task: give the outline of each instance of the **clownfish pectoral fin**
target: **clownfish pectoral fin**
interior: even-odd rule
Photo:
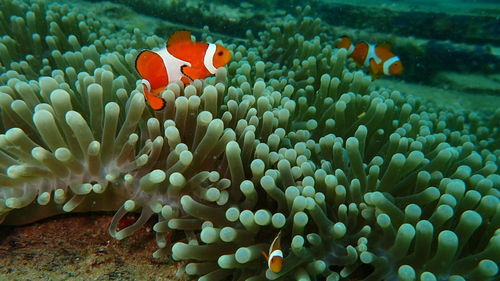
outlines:
[[[183,76],[180,81],[186,86],[186,85],[191,84],[192,80],[191,80],[185,76]]]
[[[263,251],[261,253],[264,257],[267,262],[269,260],[269,256]]]
[[[169,38],[167,42],[167,48],[175,44],[183,42],[192,42],[191,38],[191,34],[189,31],[185,30],[181,30],[174,32]]]
[[[142,83],[143,85],[144,94],[147,101],[153,110],[157,111],[161,110],[166,107],[166,102],[162,98],[157,95],[153,94],[150,90],[150,86],[148,81],[143,79]]]
[[[370,70],[369,75],[372,76],[373,79],[376,79],[380,77],[379,65],[377,64],[373,58],[371,59],[370,60]]]
[[[191,76],[190,73],[193,74],[192,68],[191,67],[187,65],[183,65],[182,67],[181,65],[181,71],[184,76],[191,82],[194,80]]]
[[[186,65],[185,65],[181,67],[181,71],[185,77],[186,77],[191,81],[195,80],[196,79],[200,79],[208,77],[210,74],[205,70],[198,68],[194,68],[190,66]]]

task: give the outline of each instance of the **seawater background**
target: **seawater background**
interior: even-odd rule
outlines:
[[[411,1],[378,1],[372,0],[342,1],[221,1],[188,0],[182,1],[157,1],[173,7],[170,11],[155,10],[152,5],[155,1],[114,0],[116,1],[54,1],[78,7],[82,10],[95,14],[100,20],[112,22],[119,26],[132,25],[146,32],[167,38],[172,30],[186,28],[199,32],[205,24],[222,39],[243,38],[245,30],[249,28],[256,34],[265,24],[279,19],[286,14],[294,13],[296,4],[310,4],[312,8],[310,15],[321,19],[332,27],[332,32],[340,36],[344,33],[363,34],[362,39],[376,42],[385,38],[395,41],[402,40],[412,46],[424,41],[433,42],[417,54],[405,45],[394,45],[394,52],[402,58],[407,69],[402,77],[386,78],[375,81],[376,85],[390,86],[403,92],[417,95],[440,103],[480,110],[494,110],[500,107],[500,74],[499,69],[500,47],[500,7],[497,0],[485,1],[433,1],[429,0]],[[4,227],[0,233],[0,280],[84,280],[76,278],[84,276],[91,280],[175,280],[176,265],[168,266],[168,262],[151,259],[151,253],[155,247],[154,237],[148,228],[141,229],[138,233],[123,241],[117,241],[108,236],[107,229],[110,215],[91,214],[51,219],[15,230]],[[204,14],[203,18],[193,17],[197,13]]]

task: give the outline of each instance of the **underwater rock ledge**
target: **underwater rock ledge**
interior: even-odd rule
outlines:
[[[187,261],[184,272],[201,280],[438,280],[495,280],[500,260],[500,134],[498,124],[500,109],[493,112],[467,111],[425,102],[391,89],[373,87],[369,76],[355,70],[345,51],[332,48],[334,39],[317,19],[304,15],[285,17],[280,25],[269,25],[256,36],[247,31],[248,44],[228,43],[234,59],[226,68],[220,68],[214,77],[185,86],[181,83],[171,83],[161,95],[168,102],[165,111],[153,112],[147,107],[137,82],[133,61],[139,49],[164,45],[164,39],[141,33],[138,28],[119,29],[64,5],[0,0],[2,4],[0,50],[3,70],[0,79],[0,216],[8,222],[23,223],[37,219],[22,211],[49,210],[43,216],[79,210],[117,209],[108,229],[110,236],[119,240],[134,236],[153,218],[157,219],[152,228],[157,248],[152,257]],[[272,273],[260,255],[280,230],[285,254],[283,271]],[[137,219],[123,227],[119,222],[129,214],[137,214]],[[212,36],[203,33],[202,40],[213,42]],[[182,236],[172,244],[170,238],[173,233]]]

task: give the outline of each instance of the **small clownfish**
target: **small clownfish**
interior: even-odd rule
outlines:
[[[165,101],[159,96],[169,83],[177,81],[181,81],[186,85],[196,79],[202,79],[215,74],[217,68],[224,66],[230,61],[231,57],[230,51],[218,44],[199,42],[192,42],[190,31],[181,30],[173,33],[167,42],[165,47],[155,51],[145,50],[138,54],[135,62],[135,66],[142,79],[142,83],[145,97],[150,105],[154,110],[162,110],[165,106]]]
[[[343,48],[347,50],[347,52],[359,66],[362,65],[370,68],[370,75],[374,78],[378,78],[383,75],[398,75],[402,73],[403,69],[403,65],[398,56],[392,53],[388,44],[380,44],[374,45],[363,41],[354,46],[350,38],[346,36],[343,36],[337,46],[339,48]]]
[[[262,253],[268,262],[268,267],[271,271],[275,273],[279,273],[282,269],[284,257],[283,259],[283,253],[281,249],[280,241],[281,237],[281,230],[276,237],[275,237],[270,246],[268,255],[264,252],[262,252]]]

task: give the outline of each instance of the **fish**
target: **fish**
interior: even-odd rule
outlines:
[[[231,55],[230,51],[221,45],[216,43],[194,42],[192,41],[190,32],[186,30],[180,30],[173,33],[167,41],[165,47],[157,50],[144,50],[139,53],[135,61],[135,67],[142,79],[141,83],[143,87],[145,98],[153,110],[161,110],[165,107],[166,103],[160,96],[161,92],[165,89],[168,84],[172,82],[181,81],[186,85],[191,83],[194,79],[202,79],[214,75],[217,69],[226,65],[231,59]]]
[[[368,67],[370,70],[369,74],[375,79],[384,75],[388,76],[399,75],[403,72],[403,65],[399,57],[392,53],[390,45],[386,43],[372,44],[363,41],[354,46],[351,39],[347,36],[342,36],[336,47],[346,49],[349,56],[355,61],[358,66]]]
[[[279,273],[282,269],[284,257],[283,259],[283,252],[282,252],[280,243],[281,237],[281,230],[274,239],[271,244],[269,250],[269,254],[262,252],[268,263],[268,267],[271,271],[275,273]]]

